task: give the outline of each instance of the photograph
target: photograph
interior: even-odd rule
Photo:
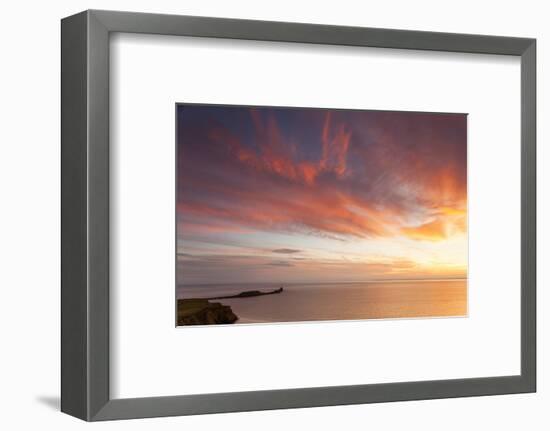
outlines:
[[[177,264],[176,275],[177,325],[235,324],[467,316],[467,114],[302,108],[177,104]]]

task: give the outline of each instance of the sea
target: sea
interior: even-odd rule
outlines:
[[[292,283],[286,284],[276,283],[199,285],[180,285],[177,289],[177,298],[204,298],[237,294],[249,290],[269,291],[284,286],[283,293],[253,297],[212,300],[230,306],[239,318],[235,324],[288,322],[378,319],[447,317],[467,316],[467,279],[454,279],[452,280],[403,280],[335,283]]]

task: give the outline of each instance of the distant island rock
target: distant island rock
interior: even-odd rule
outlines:
[[[223,305],[215,302],[211,303],[206,299],[179,299],[177,302],[177,322],[178,326],[185,325],[227,324],[231,324],[238,320],[238,318],[233,312],[230,306]]]
[[[253,290],[240,292],[240,293],[235,295],[219,296],[215,297],[203,298],[209,300],[227,299],[236,298],[243,298],[259,296],[275,294],[282,293],[283,291],[283,287],[274,290],[263,292],[264,291]]]
[[[230,306],[222,304],[218,302],[209,302],[213,300],[236,298],[245,298],[282,293],[283,287],[274,290],[264,292],[256,290],[243,291],[238,294],[206,298],[182,299],[178,299],[177,304],[177,326],[188,325],[226,324],[235,323],[239,318],[232,310]]]

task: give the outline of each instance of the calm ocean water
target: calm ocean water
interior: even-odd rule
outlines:
[[[386,318],[463,316],[467,315],[467,280],[431,280],[427,281],[397,281],[342,283],[296,284],[284,284],[284,292],[278,294],[246,298],[223,299],[214,301],[230,306],[239,319],[237,323],[291,322],[300,321],[377,319]],[[280,284],[178,286],[177,298],[201,298],[235,294],[247,290],[256,290],[267,291],[280,287]]]

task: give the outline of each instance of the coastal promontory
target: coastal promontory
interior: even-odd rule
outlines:
[[[185,325],[225,324],[231,324],[238,320],[238,318],[233,312],[231,307],[217,302],[211,302],[206,299],[179,299],[177,302],[177,322],[178,326]]]
[[[228,324],[236,322],[239,318],[228,305],[224,305],[218,302],[210,302],[214,300],[240,298],[248,298],[283,293],[283,287],[266,292],[255,290],[243,291],[238,294],[212,297],[206,298],[178,299],[177,304],[177,326],[188,325]]]

